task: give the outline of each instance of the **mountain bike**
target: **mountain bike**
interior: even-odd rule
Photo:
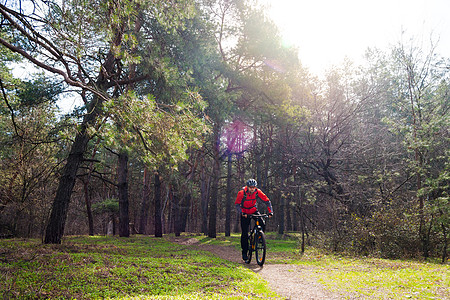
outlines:
[[[265,221],[269,216],[266,214],[254,214],[249,216],[253,221],[253,227],[248,235],[248,242],[249,246],[247,254],[248,259],[244,262],[248,264],[251,263],[252,253],[255,252],[256,261],[259,266],[263,266],[265,261],[266,253],[266,242],[265,235],[263,230],[265,227]]]

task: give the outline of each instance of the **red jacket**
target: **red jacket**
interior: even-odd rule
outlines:
[[[264,201],[267,206],[269,214],[273,212],[271,203],[269,199],[260,189],[256,188],[252,194],[249,194],[247,186],[238,192],[237,197],[235,202],[236,208],[239,214],[245,213],[246,214],[253,214],[258,211],[256,206],[257,198],[259,198]]]

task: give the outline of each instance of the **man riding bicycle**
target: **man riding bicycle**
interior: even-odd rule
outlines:
[[[236,208],[238,212],[241,217],[241,240],[242,256],[243,260],[247,260],[248,243],[248,235],[251,218],[248,216],[258,212],[256,203],[258,198],[265,202],[269,213],[269,217],[273,215],[273,211],[270,199],[259,189],[257,187],[257,181],[254,179],[249,179],[244,187],[238,192],[237,197],[235,203]]]

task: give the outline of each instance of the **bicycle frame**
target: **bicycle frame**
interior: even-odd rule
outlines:
[[[252,252],[255,252],[256,260],[258,265],[262,266],[264,264],[266,252],[266,244],[264,231],[265,225],[265,220],[269,216],[266,214],[255,214],[247,216],[253,219],[253,226],[249,233],[248,240],[249,238],[249,249],[247,254],[248,258],[245,262],[248,264],[251,262]]]
[[[265,227],[265,222],[264,217],[267,217],[267,215],[251,215],[251,216],[254,221],[253,229],[250,231],[253,232],[255,234],[258,232],[263,232]]]

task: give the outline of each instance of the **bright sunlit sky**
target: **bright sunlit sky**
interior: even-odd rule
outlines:
[[[268,14],[278,26],[281,32],[285,43],[295,45],[299,50],[300,61],[313,73],[318,75],[331,66],[339,64],[347,57],[356,62],[361,62],[365,51],[369,47],[376,47],[386,51],[390,45],[398,43],[402,38],[402,31],[406,32],[403,41],[414,36],[414,40],[423,40],[424,47],[429,46],[430,39],[438,44],[437,51],[441,56],[450,57],[450,0],[287,0],[258,0],[270,7]]]
[[[413,37],[417,40],[423,39],[423,45],[428,47],[430,38],[438,44],[437,53],[444,57],[450,58],[450,0],[257,0],[262,4],[269,7],[268,15],[272,18],[281,31],[285,44],[298,47],[300,61],[314,74],[318,75],[333,65],[339,65],[347,57],[356,62],[362,62],[362,57],[368,47],[376,47],[386,51],[390,45],[398,43],[402,38],[402,31],[405,31],[404,40]],[[28,69],[16,69],[18,74],[26,73]]]

